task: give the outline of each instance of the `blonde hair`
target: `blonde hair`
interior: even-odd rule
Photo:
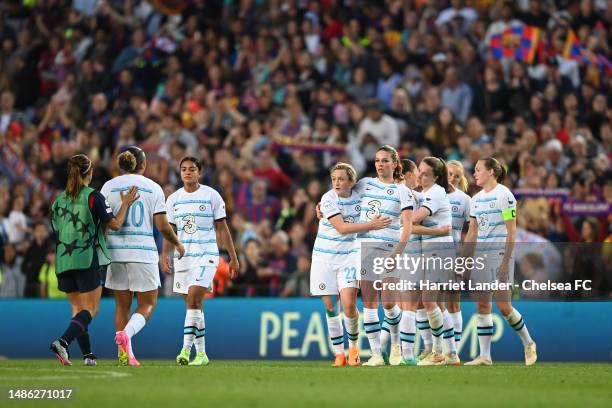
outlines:
[[[350,164],[342,162],[339,162],[333,166],[330,170],[330,176],[334,171],[339,170],[344,170],[346,173],[348,178],[352,185],[356,184],[357,178],[357,173],[353,166]]]
[[[118,155],[117,160],[118,167],[127,172],[133,172],[136,168],[137,164],[137,160],[134,154],[131,151],[127,150],[122,153]]]
[[[458,186],[461,191],[466,192],[468,188],[469,184],[467,179],[464,174],[464,167],[462,163],[460,161],[456,160],[451,160],[447,162],[447,168],[451,165],[455,166],[460,171],[461,175],[459,182],[459,186]]]
[[[403,167],[398,154],[397,150],[391,146],[387,145],[384,145],[377,149],[377,152],[384,151],[390,154],[393,162],[397,165],[393,173],[393,179],[395,180],[404,181],[404,176]]]

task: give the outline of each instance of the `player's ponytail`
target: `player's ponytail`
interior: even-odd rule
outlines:
[[[451,190],[448,180],[448,172],[446,164],[444,160],[440,158],[434,157],[427,157],[422,160],[432,169],[434,177],[436,177],[436,183],[442,187],[448,194]]]
[[[393,177],[394,181],[404,181],[404,174],[402,164],[399,158],[399,155],[396,149],[391,146],[387,145],[383,145],[376,151],[384,151],[390,154],[393,162],[397,165],[396,166],[393,173]]]
[[[79,154],[71,157],[68,161],[68,174],[66,190],[66,195],[73,200],[77,198],[84,184],[84,179],[91,168],[92,162],[85,154]]]
[[[469,184],[466,177],[465,177],[463,164],[460,161],[456,160],[452,160],[448,162],[447,163],[447,167],[452,165],[453,166],[461,173],[461,176],[459,181],[458,186],[461,191],[466,192],[468,188]]]
[[[487,170],[493,170],[495,179],[498,183],[502,183],[506,176],[507,172],[506,168],[496,159],[493,157],[488,157],[480,160],[484,165]]]

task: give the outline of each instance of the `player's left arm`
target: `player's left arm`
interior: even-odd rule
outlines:
[[[226,221],[226,217],[225,204],[221,196],[216,191],[212,198],[213,215],[215,222],[215,231],[219,238],[221,246],[226,249],[230,257],[229,267],[230,271],[230,278],[235,279],[239,270],[239,263],[232,237]]]
[[[502,212],[502,218],[505,223],[507,233],[506,238],[504,254],[498,275],[498,279],[504,282],[507,282],[509,277],[509,268],[512,261],[512,253],[513,251],[516,233],[516,200],[510,192],[508,194],[502,197],[500,205]]]
[[[516,199],[509,191],[508,195],[503,196],[501,200],[502,219],[505,223],[507,233],[505,245],[504,257],[504,261],[509,261],[513,252],[516,235]]]
[[[403,209],[400,216],[403,227],[401,231],[399,244],[395,251],[398,255],[403,253],[413,231],[412,219],[413,215],[412,207],[408,207]]]
[[[451,232],[452,228],[451,226],[433,227],[426,227],[419,224],[415,225],[413,223],[412,230],[412,234],[419,235],[440,235],[442,236],[447,235]]]
[[[412,233],[413,227],[413,210],[415,206],[415,201],[407,188],[401,188],[402,186],[399,189],[399,193],[401,212],[400,216],[403,227],[400,236],[400,241],[395,253],[401,254],[403,253]]]
[[[158,230],[166,241],[167,240],[175,247],[180,259],[184,256],[185,250],[176,233],[176,228],[171,226],[168,220],[167,214],[168,212],[163,191],[160,185],[155,184],[154,188],[155,192],[154,200],[152,205],[153,211],[153,220]],[[172,217],[171,221],[174,221],[174,216],[172,212]]]
[[[423,194],[423,204],[417,209],[413,215],[413,223],[421,223],[425,218],[434,214],[439,208],[439,203],[436,199],[436,195],[432,194],[432,189],[431,189]]]
[[[215,221],[215,228],[218,233],[220,240],[221,246],[226,249],[230,257],[229,268],[230,266],[230,278],[235,279],[239,270],[239,263],[235,248],[231,234],[225,218],[223,218]]]

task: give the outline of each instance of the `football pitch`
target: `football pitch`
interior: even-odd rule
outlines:
[[[367,406],[376,407],[417,405],[424,406],[584,406],[612,406],[612,364],[539,363],[531,368],[517,363],[498,363],[490,367],[354,367],[331,368],[329,362],[317,361],[230,361],[215,360],[207,367],[180,367],[167,360],[144,360],[141,367],[117,367],[116,360],[100,360],[98,367],[83,367],[78,359],[73,367],[60,367],[56,360],[0,360],[0,407],[49,405],[67,407],[182,407],[243,407],[304,406],[315,408],[326,406]],[[8,389],[72,389],[73,393],[69,401],[17,401],[8,399]]]

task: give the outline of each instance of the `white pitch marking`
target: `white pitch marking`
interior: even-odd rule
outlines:
[[[24,380],[30,381],[31,380],[55,380],[76,379],[95,378],[99,379],[106,378],[124,378],[132,375],[133,374],[110,371],[79,370],[63,369],[44,369],[36,369],[36,371],[51,372],[59,374],[54,376],[38,376],[34,377],[30,376],[25,377],[16,375],[7,377],[3,376],[0,376],[0,380],[5,381],[15,380],[19,381]],[[0,367],[0,373],[11,370],[16,371],[21,371],[25,369],[16,367]],[[74,375],[62,375],[63,373],[70,374],[76,374]]]

